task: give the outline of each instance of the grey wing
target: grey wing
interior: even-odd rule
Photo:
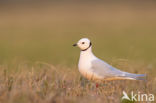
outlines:
[[[91,70],[96,74],[104,78],[110,77],[114,77],[121,76],[119,77],[123,76],[121,77],[125,76],[125,73],[115,68],[103,61],[99,59],[95,60],[94,61],[93,59],[92,64]]]

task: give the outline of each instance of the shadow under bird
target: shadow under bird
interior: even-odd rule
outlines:
[[[79,70],[82,75],[83,76],[88,79],[91,80],[97,80],[99,81],[103,80],[101,81],[110,80],[127,80],[125,79],[132,80],[144,80],[146,79],[146,75],[144,74],[135,74],[122,71],[114,67],[113,67],[104,61],[96,57],[92,52],[92,45],[91,41],[87,38],[83,38],[81,39],[75,44],[72,46],[78,46],[80,49],[81,50],[80,55],[78,66]]]

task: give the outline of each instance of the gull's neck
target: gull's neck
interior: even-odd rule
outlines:
[[[96,58],[92,52],[92,45],[91,47],[84,51],[81,51],[80,54],[80,58]]]
[[[94,54],[92,52],[92,47],[88,48],[87,50],[83,51],[80,52],[79,65],[78,63],[79,70],[84,70],[88,69],[92,66],[91,63],[93,60],[97,59],[96,55],[95,57]]]

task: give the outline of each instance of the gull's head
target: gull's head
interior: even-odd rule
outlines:
[[[75,44],[72,46],[77,46],[83,51],[84,51],[91,47],[91,45],[92,45],[90,40],[87,38],[83,38],[81,39]]]

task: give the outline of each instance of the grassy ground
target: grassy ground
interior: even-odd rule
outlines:
[[[0,75],[0,101],[3,103],[59,103],[84,103],[88,102],[93,103],[119,103],[121,102],[122,92],[123,90],[130,94],[131,91],[143,93],[151,93],[156,94],[156,89],[155,87],[156,83],[156,79],[154,76],[154,69],[152,69],[143,64],[137,64],[133,63],[123,60],[119,60],[115,62],[118,66],[116,67],[122,68],[126,67],[128,69],[127,71],[135,73],[147,73],[148,77],[147,82],[139,81],[114,81],[101,83],[99,87],[97,89],[95,83],[84,79],[81,77],[76,67],[71,68],[59,65],[57,66],[53,66],[53,65],[42,62],[31,63],[26,61],[17,61],[15,60],[9,64],[5,64],[1,65],[0,70],[1,68]],[[124,102],[122,103],[126,103],[128,102]],[[143,102],[141,103],[145,103],[147,102]]]
[[[127,3],[125,2],[113,3],[109,2],[101,3],[94,2],[88,3],[76,3],[55,3],[15,4],[0,4],[0,79],[0,102],[7,103],[57,103],[64,102],[68,103],[77,102],[87,103],[85,102],[96,103],[94,102],[103,103],[120,103],[121,101],[122,91],[124,90],[130,93],[130,91],[139,91],[143,93],[152,93],[156,95],[156,80],[155,76],[156,60],[156,50],[155,46],[156,42],[156,11],[155,2],[131,2]],[[93,46],[93,51],[97,57],[99,57],[114,66],[122,70],[134,73],[144,73],[148,75],[148,80],[146,83],[137,81],[116,81],[104,83],[97,89],[94,82],[89,82],[83,79],[80,75],[77,68],[77,64],[79,56],[79,49],[72,47],[72,44],[76,42],[83,37],[87,37],[91,39]]]

